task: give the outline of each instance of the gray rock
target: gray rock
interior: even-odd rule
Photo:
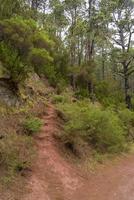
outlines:
[[[16,106],[18,103],[18,99],[17,95],[14,94],[9,87],[10,86],[3,81],[0,81],[0,101],[3,103],[7,104],[9,106]]]

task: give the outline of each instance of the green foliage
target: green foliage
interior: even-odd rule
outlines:
[[[119,110],[118,113],[119,116],[122,121],[125,125],[125,126],[129,126],[130,125],[134,126],[134,112],[133,112],[128,109],[122,109],[124,110]]]
[[[9,74],[11,80],[17,84],[24,81],[28,76],[28,74],[32,69],[32,68],[28,66],[29,65],[23,63],[21,59],[18,55],[17,51],[13,50],[10,46],[8,46],[4,43],[0,43],[0,60],[2,61],[3,65],[6,69]]]
[[[33,146],[31,138],[24,136],[16,135],[15,133],[13,134],[7,135],[2,139],[0,141],[0,165],[2,168],[3,166],[6,171],[4,171],[2,179],[5,180],[5,177],[7,177],[9,181],[14,177],[17,172],[20,172],[30,167],[34,154]]]
[[[16,84],[16,85],[20,83],[26,79],[31,71],[35,71],[38,75],[46,76],[49,80],[54,80],[55,78],[55,73],[54,64],[53,66],[54,59],[52,53],[54,45],[54,43],[45,32],[38,28],[36,24],[33,20],[26,20],[20,17],[16,17],[6,20],[0,21],[0,26],[1,32],[0,36],[1,40],[0,45],[0,61],[1,59],[3,65],[8,71],[10,76],[10,80]]]
[[[49,51],[53,48],[54,44],[54,42],[49,38],[48,34],[44,33],[46,32],[40,31],[38,32],[37,32],[33,35],[32,40],[35,48],[44,49],[48,50]]]
[[[84,89],[80,88],[79,90],[75,92],[75,94],[76,98],[81,99],[85,98],[89,98],[89,91],[88,90],[83,88]]]
[[[47,76],[47,77],[51,76],[51,72],[53,75],[54,71],[54,70],[52,66],[53,60],[53,59],[50,55],[48,51],[44,49],[39,49],[33,48],[30,55],[30,61],[31,63],[34,67],[36,73],[40,75],[43,74]]]
[[[122,109],[118,111],[118,115],[121,120],[123,123],[123,125],[127,133],[127,136],[131,141],[134,140],[134,112],[129,110],[130,109]]]
[[[66,101],[66,97],[61,95],[54,95],[52,98],[52,102],[55,103],[65,103]]]
[[[42,31],[38,31],[33,35],[32,40],[34,47],[35,48],[32,48],[30,55],[30,62],[34,68],[35,72],[39,75],[41,76],[42,75],[46,76],[50,81],[55,79],[55,69],[54,65],[53,50],[55,43],[49,37],[46,33]]]
[[[71,103],[74,97],[73,98],[73,94],[72,90],[70,90],[66,88],[64,91],[61,91],[63,92],[58,95],[52,95],[51,99],[53,103],[61,105],[60,104],[60,103],[64,104],[65,103]]]
[[[0,9],[0,19],[3,18],[7,18],[12,16],[16,14],[20,14],[22,12],[22,8],[23,2],[22,0],[13,0],[15,1],[9,0],[0,0],[0,6],[1,4]]]
[[[113,111],[107,110],[104,111],[99,108],[94,106],[88,102],[80,101],[82,102],[61,105],[60,108],[66,115],[69,120],[65,125],[65,131],[63,135],[62,136],[62,140],[66,143],[68,142],[74,144],[77,140],[77,138],[81,138],[87,142],[100,152],[119,152],[123,150],[124,150],[125,138],[125,132],[122,126],[121,120],[119,118]]]
[[[0,35],[3,41],[4,42],[9,45],[17,51],[20,57],[26,59],[27,56],[32,46],[31,37],[37,29],[36,27],[36,23],[32,20],[24,20],[23,18],[19,17],[15,17],[10,19],[0,21],[1,35]]]
[[[2,62],[4,68],[9,71],[8,72],[10,77],[11,82],[13,82],[17,85],[28,77],[29,72],[33,69],[30,65],[29,67],[29,60],[28,62],[30,52],[32,47],[31,37],[36,29],[36,25],[34,21],[30,20],[23,20],[23,19],[19,17],[15,17],[8,20],[6,20],[0,21],[0,26],[1,32],[0,36],[1,40],[0,45],[0,59]]]
[[[96,84],[95,91],[97,99],[105,106],[109,106],[114,105],[118,107],[121,104],[123,104],[124,100],[122,92],[119,88],[119,85],[114,81],[110,79],[111,80],[107,80],[103,81],[97,83],[99,84]]]
[[[39,132],[43,124],[42,120],[38,119],[40,118],[34,117],[30,117],[26,119],[25,120],[23,124],[24,128],[25,129],[27,134],[29,135],[33,135]]]

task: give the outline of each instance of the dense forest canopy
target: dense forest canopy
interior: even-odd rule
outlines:
[[[19,84],[26,79],[30,72],[35,71],[40,77],[44,76],[48,78],[51,84],[60,91],[69,83],[78,96],[90,97],[94,101],[99,100],[103,103],[108,105],[112,103],[117,105],[124,102],[128,108],[133,108],[133,92],[134,52],[133,48],[134,40],[134,2],[130,0],[77,0],[73,1],[69,0],[0,0],[0,59],[4,68],[8,71],[9,76],[8,80],[13,86],[17,90]]]

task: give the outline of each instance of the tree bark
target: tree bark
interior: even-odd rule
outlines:
[[[124,90],[125,94],[125,102],[127,106],[128,109],[131,109],[132,107],[131,97],[130,92],[129,80],[129,76],[127,74],[127,70],[128,72],[127,67],[128,66],[124,65],[124,78],[125,90],[124,88],[125,92]]]

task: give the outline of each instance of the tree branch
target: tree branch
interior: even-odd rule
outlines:
[[[120,46],[123,47],[121,43],[117,40],[113,38],[112,39],[113,41]]]
[[[127,76],[130,76],[133,72],[134,74],[134,69],[128,73],[127,72]]]
[[[127,62],[126,66],[128,67],[134,59],[134,55],[132,58],[131,56],[131,59]]]

